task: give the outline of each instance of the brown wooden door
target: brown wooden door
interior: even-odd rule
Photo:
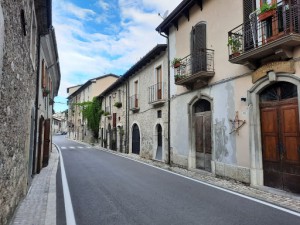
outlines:
[[[196,113],[195,116],[195,128],[196,148],[196,168],[202,169],[207,171],[211,171],[211,112],[206,112],[202,113]]]
[[[37,173],[40,173],[40,171],[42,167],[42,155],[43,147],[42,142],[43,144],[43,129],[44,125],[43,127],[44,120],[45,119],[41,118],[39,120],[39,126],[38,143],[38,148],[37,161],[37,165],[36,169]]]
[[[44,127],[44,141],[43,162],[43,167],[47,166],[49,161],[50,139],[50,119],[46,119],[48,120],[45,120]]]
[[[281,100],[281,101],[261,103],[261,124],[262,136],[263,158],[264,180],[264,184],[267,186],[273,187],[296,193],[300,193],[300,143],[298,102],[298,98],[290,98],[292,99]]]

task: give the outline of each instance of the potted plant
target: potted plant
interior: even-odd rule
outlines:
[[[171,63],[172,67],[174,68],[178,68],[180,66],[181,62],[181,58],[174,58]]]
[[[242,44],[240,39],[240,35],[238,34],[231,34],[229,37],[227,46],[229,46],[231,50],[231,58],[235,57],[239,55],[240,55],[241,48]]]
[[[45,88],[44,90],[43,88],[43,97],[46,97],[50,92],[50,90]]]
[[[122,103],[120,102],[115,102],[114,106],[118,108],[121,108],[122,107]]]
[[[259,10],[259,14],[258,17],[260,21],[266,20],[268,18],[275,15],[277,6],[276,4],[269,5],[268,3],[264,3]]]
[[[104,112],[104,116],[107,116],[111,114],[108,112]]]

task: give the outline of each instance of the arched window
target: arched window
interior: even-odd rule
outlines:
[[[204,99],[201,99],[197,101],[194,106],[195,111],[193,112],[197,113],[209,111],[211,111],[211,106],[210,102]]]

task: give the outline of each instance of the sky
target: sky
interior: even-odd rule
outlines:
[[[182,0],[52,0],[53,8],[52,17],[56,35],[61,73],[61,81],[58,95],[55,99],[54,109],[56,113],[67,109],[67,102],[66,98],[68,95],[66,91],[67,87],[85,83],[89,79],[111,73],[118,75],[122,75],[157,44],[166,43],[166,39],[157,33],[155,29],[163,20],[158,14],[162,15],[168,10],[169,14]]]

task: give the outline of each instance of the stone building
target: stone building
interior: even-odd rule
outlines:
[[[103,76],[102,76],[88,80],[87,82],[82,85],[73,86],[68,88],[67,92],[71,94],[68,97],[68,104],[69,108],[68,113],[68,127],[69,125],[68,137],[72,138],[72,139],[90,142],[93,136],[89,130],[87,126],[87,121],[83,117],[81,111],[81,106],[77,105],[80,103],[92,101],[94,97],[98,96],[114,82],[118,79],[118,76],[113,74],[108,74]]]
[[[299,1],[295,0],[286,1],[266,0],[262,1],[248,0],[242,1],[238,0],[224,1],[215,0],[209,1],[183,0],[174,10],[156,29],[160,33],[168,36],[169,60],[174,62],[170,72],[172,78],[170,83],[171,105],[171,137],[172,163],[192,169],[197,169],[210,172],[217,175],[228,177],[256,186],[268,186],[293,192],[300,193],[299,110],[300,78],[299,56],[300,52]],[[260,8],[265,3],[269,4],[267,12],[262,12]]]
[[[99,98],[102,103],[102,114],[100,123],[99,127],[100,127],[99,135],[100,141],[101,146],[120,152],[128,152],[126,147],[128,142],[126,142],[127,138],[127,133],[125,132],[127,129],[127,83],[125,77],[121,77],[109,87],[105,91],[100,94]]]
[[[168,126],[169,122],[168,109],[168,69],[167,44],[160,44],[156,46],[135,64],[121,77],[98,97],[102,100],[102,109],[104,113],[101,118],[100,127],[100,131],[101,145],[110,149],[133,154],[137,154],[144,158],[169,162],[168,145]]]
[[[38,131],[37,130],[38,110],[44,103],[39,100],[39,85],[38,80],[40,75],[41,37],[48,36],[52,26],[51,19],[51,1],[47,0],[32,1],[34,0],[20,1],[0,0],[0,106],[0,210],[0,224],[8,224],[18,204],[26,193],[30,185],[32,175],[36,172],[37,150]],[[57,93],[59,82],[59,76],[53,80],[53,98]],[[51,54],[55,55],[55,53],[46,53]]]
[[[168,69],[167,46],[166,44],[159,44],[149,52],[123,75],[128,77],[128,114],[129,118],[128,123],[129,149],[129,153],[138,154],[142,157],[148,159],[153,159],[168,162],[168,80]]]
[[[67,111],[63,111],[65,112],[60,112],[53,114],[52,119],[53,117],[52,126],[52,134],[61,133],[67,133],[68,131],[68,125],[67,120],[68,122],[67,115]]]

